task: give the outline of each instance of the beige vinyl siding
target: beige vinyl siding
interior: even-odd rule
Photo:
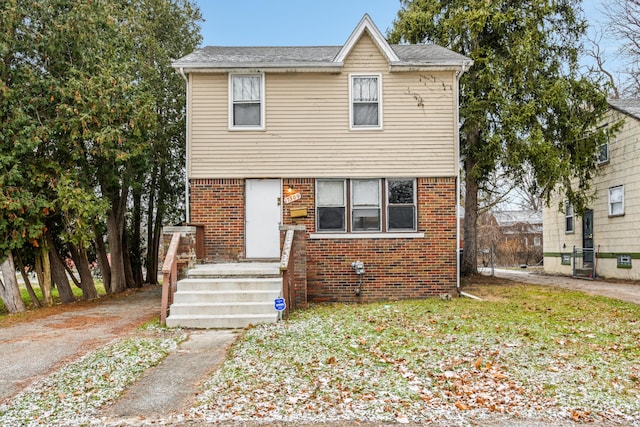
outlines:
[[[640,167],[640,120],[612,111],[608,121],[613,122],[626,117],[624,127],[609,144],[609,162],[598,166],[598,174],[591,183],[597,195],[589,207],[593,210],[593,238],[596,251],[601,253],[640,254],[640,180],[637,172]],[[582,217],[575,215],[575,233],[565,234],[565,215],[557,210],[560,198],[556,197],[543,212],[544,228],[544,253],[571,253],[574,246],[581,248],[583,236]],[[616,258],[602,259],[598,258],[596,271],[599,276],[636,280],[640,279],[640,260],[633,259],[633,269],[617,269]],[[608,189],[620,185],[624,185],[624,216],[609,216],[608,203]],[[558,257],[544,257],[545,272],[552,273],[571,274],[571,266],[561,266]]]
[[[411,73],[402,72],[390,73],[388,64],[371,39],[365,34],[348,56],[342,73],[265,73],[265,131],[228,130],[228,74],[192,74],[191,79],[191,157],[189,174],[190,178],[297,177],[451,176],[456,175],[455,154],[455,77],[453,72]],[[382,73],[382,130],[349,130],[349,77],[350,73]]]

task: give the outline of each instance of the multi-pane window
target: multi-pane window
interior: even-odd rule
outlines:
[[[574,231],[574,210],[573,206],[569,201],[565,202],[565,232],[568,233],[573,233]]]
[[[618,186],[609,188],[609,215],[611,216],[624,215],[624,186]]]
[[[263,77],[261,74],[252,74],[248,75],[238,74],[232,74],[230,77],[230,97],[231,101],[230,110],[230,127],[240,129],[245,128],[254,129],[263,127],[264,104],[263,103],[264,94]]]
[[[416,231],[416,208],[415,179],[362,179],[342,180],[318,179],[316,185],[317,231],[336,232],[373,232]]]
[[[317,220],[317,231],[345,231],[345,180],[318,180],[316,190]]]
[[[381,94],[380,75],[353,75],[351,78],[351,86],[350,90],[351,98],[351,128],[379,128],[381,125],[381,114],[380,102]]]

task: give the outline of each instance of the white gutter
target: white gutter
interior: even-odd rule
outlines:
[[[178,68],[178,73],[182,76],[186,83],[186,96],[185,115],[186,113],[185,122],[185,171],[185,220],[188,225],[190,222],[190,202],[189,179],[190,140],[189,113],[189,102],[190,98],[189,93],[189,81],[187,76],[185,75],[183,67]]]
[[[455,132],[455,146],[456,154],[455,158],[456,178],[456,263],[456,288],[460,296],[465,294],[461,290],[461,279],[460,268],[461,270],[460,253],[461,249],[460,244],[460,206],[461,194],[460,171],[460,132],[459,129]],[[461,75],[468,70],[473,63],[473,61],[465,61],[464,60],[459,72],[456,72],[456,81],[455,94],[454,98],[456,103],[455,113],[456,115],[455,120],[456,126],[459,126],[459,105],[460,101],[459,96],[459,84]]]

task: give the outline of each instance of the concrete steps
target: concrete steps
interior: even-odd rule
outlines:
[[[202,328],[243,328],[251,324],[277,322],[278,314],[274,307],[274,299],[281,295],[282,285],[278,263],[248,263],[198,265],[189,271],[188,277],[178,282],[173,304],[170,308],[170,314],[166,320],[167,327]]]

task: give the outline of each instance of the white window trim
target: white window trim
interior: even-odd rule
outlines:
[[[608,191],[608,212],[610,217],[624,216],[625,214],[625,198],[624,185],[617,185],[619,186],[614,186],[609,188]],[[622,202],[621,200],[622,208],[622,212],[613,214],[612,209],[611,194],[612,190],[616,190],[614,189],[621,189],[622,193]]]
[[[606,142],[600,145],[598,152],[598,156],[597,163],[599,165],[603,165],[609,163],[610,159],[609,141]],[[601,151],[603,147],[606,148],[606,159],[601,159],[600,156]]]
[[[383,105],[382,92],[383,94],[382,85],[382,73],[350,73],[349,78],[349,129],[356,131],[379,130],[383,129]],[[376,77],[378,80],[378,125],[372,126],[353,126],[353,100],[352,96],[353,80],[358,77]]]
[[[386,178],[385,181],[385,191],[384,198],[385,196],[386,222],[386,230],[390,230],[389,223],[389,209],[390,205],[389,198],[389,181],[409,181],[409,180],[413,182],[413,198],[414,218],[413,229],[404,231],[400,229],[394,229],[390,232],[404,233],[402,232],[415,232],[417,229],[417,218],[418,214],[417,197],[417,178]],[[396,206],[402,206],[400,205],[393,205]]]
[[[229,130],[240,131],[248,131],[265,130],[265,106],[266,102],[265,97],[265,75],[263,72],[257,73],[240,73],[229,73],[228,78],[228,126]],[[260,125],[256,126],[238,126],[234,125],[234,117],[233,108],[234,104],[233,93],[233,76],[261,76],[260,99]]]
[[[317,233],[339,233],[344,234],[349,228],[348,219],[349,221],[349,216],[347,212],[349,208],[349,204],[347,198],[347,179],[342,179],[320,178],[315,180],[315,223],[315,229]],[[318,201],[318,183],[322,181],[329,181],[342,182],[343,184],[344,217],[343,217],[345,229],[344,231],[331,230],[325,231],[318,230],[319,222],[319,209],[320,207]]]
[[[367,232],[357,233],[353,232],[345,233],[329,233],[318,232],[310,234],[310,239],[394,239],[405,238],[409,239],[418,238],[424,238],[426,233],[422,232]]]
[[[383,216],[382,207],[382,179],[376,178],[354,178],[349,180],[350,190],[349,211],[350,229],[352,233],[378,233],[382,232],[382,220]],[[378,191],[378,202],[377,206],[367,206],[355,205],[354,198],[355,193],[354,188],[354,181],[377,181]],[[377,230],[354,230],[353,221],[355,209],[378,209],[379,229]]]
[[[575,211],[572,204],[571,205],[568,201],[566,202],[565,203],[565,213],[564,218],[565,234],[570,234],[575,233]],[[570,216],[573,220],[572,222],[573,228],[569,231],[566,226],[566,221]],[[569,210],[570,207],[571,209],[571,215],[568,214]]]

